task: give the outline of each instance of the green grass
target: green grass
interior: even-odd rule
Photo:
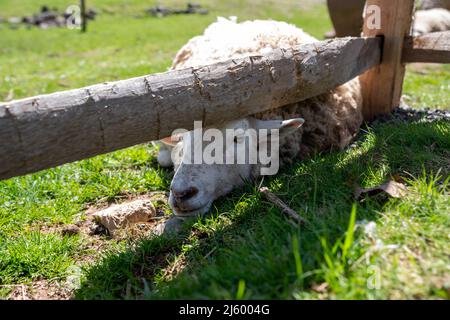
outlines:
[[[278,210],[263,200],[252,185],[235,192],[229,197],[220,201],[211,215],[194,223],[178,240],[157,238],[140,241],[135,247],[107,255],[102,262],[87,271],[82,287],[77,293],[77,298],[233,298],[240,296],[247,298],[341,298],[448,298],[448,230],[450,226],[448,186],[449,163],[448,159],[450,123],[441,122],[431,125],[422,123],[381,125],[368,134],[356,148],[346,152],[320,156],[285,169],[278,177],[264,182],[309,222],[302,228],[292,226]],[[403,200],[394,199],[387,202],[369,199],[362,203],[353,204],[352,195],[354,185],[373,186],[398,172],[413,176],[407,183],[410,189],[409,195]],[[375,233],[363,233],[364,227],[371,220],[377,225]],[[315,292],[314,287],[325,282],[329,285],[324,292]],[[438,146],[431,155],[425,148],[434,142]],[[371,276],[373,271],[381,282],[372,284]],[[142,278],[146,279],[149,289],[145,292]],[[245,293],[239,290],[239,283],[245,283]],[[127,297],[126,286],[127,281],[131,286]],[[376,287],[370,290],[368,283]]]
[[[449,97],[450,87],[450,65],[435,65],[431,64],[427,66],[424,64],[414,64],[407,68],[407,75],[404,84],[404,102],[414,108],[420,109],[425,108],[436,108],[450,110],[450,101]]]
[[[161,19],[143,16],[144,10],[152,5],[153,1],[124,1],[116,0],[100,1],[89,1],[101,12],[106,9],[112,10],[115,14],[104,13],[91,23],[87,34],[82,34],[78,31],[65,29],[40,30],[36,28],[13,30],[3,27],[0,39],[0,101],[12,95],[16,99],[28,96],[84,86],[99,82],[115,80],[167,70],[177,50],[192,37],[199,34],[219,16],[239,15],[240,20],[256,18],[282,19],[302,26],[305,30],[320,38],[330,26],[325,8],[309,5],[307,12],[301,10],[301,5],[294,6],[295,12],[284,9],[269,1],[201,1],[205,6],[212,9],[209,15],[192,15],[171,16]],[[62,11],[72,1],[36,1],[22,0],[20,6],[14,1],[9,0],[0,4],[1,15],[26,15],[39,10],[39,3],[58,6]],[[183,7],[187,4],[183,1],[168,1],[176,7]]]
[[[63,236],[55,230],[62,225],[76,221],[90,205],[120,200],[124,194],[138,194],[150,191],[167,191],[172,172],[160,169],[155,163],[156,150],[151,145],[142,145],[37,173],[0,182],[0,297],[7,297],[11,290],[5,285],[26,284],[43,279],[53,283],[64,283],[75,265],[83,268],[81,285],[73,294],[78,299],[99,298],[231,298],[245,299],[268,298],[280,299],[379,298],[449,298],[449,220],[450,122],[418,123],[392,123],[373,126],[355,148],[339,153],[320,155],[283,169],[278,176],[262,182],[309,221],[303,228],[294,227],[278,210],[262,198],[254,185],[249,185],[218,201],[205,219],[191,222],[179,236],[136,239],[100,239],[102,250],[98,250],[83,236]],[[89,1],[102,13],[90,26],[87,34],[65,29],[0,29],[0,99],[19,98],[166,70],[178,48],[193,36],[198,34],[218,16],[238,15],[240,19],[271,18],[292,22],[318,37],[330,28],[326,7],[310,2],[294,1],[283,6],[270,1],[201,1],[213,11],[208,16],[181,16],[156,19],[149,17],[134,18],[153,2],[140,1]],[[437,68],[410,68],[405,83],[406,102],[415,107],[436,107],[449,109],[450,68],[441,66]],[[405,199],[369,199],[355,204],[352,194],[356,185],[366,187],[375,186],[396,173],[406,177],[409,193]],[[31,14],[43,3],[64,8],[70,1],[20,1],[4,0],[0,5],[1,16]]]
[[[61,238],[54,234],[46,235],[36,231],[27,233],[14,239],[9,239],[8,245],[1,250],[2,281],[6,283],[32,278],[42,277],[51,279],[65,273],[67,269],[72,263],[70,256],[74,255],[76,247],[78,243],[77,239],[66,237]]]

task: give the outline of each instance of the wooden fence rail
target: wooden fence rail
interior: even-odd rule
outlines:
[[[395,50],[395,66],[407,62],[449,62],[449,52],[450,32],[445,32],[413,38],[408,36],[403,37],[407,27],[395,37],[405,40],[403,50],[390,39],[391,46],[386,49],[386,36],[399,31],[393,26],[379,33],[384,39],[384,53],[381,48],[383,41],[381,37],[335,39],[284,50],[278,49],[265,56],[252,56],[198,68],[173,71],[50,94],[0,104],[0,179],[26,174],[168,136],[177,128],[192,129],[194,120],[202,120],[205,125],[214,125],[302,100],[318,95],[366,72],[362,78],[368,93],[373,95],[375,88],[382,86],[391,94],[365,101],[365,112],[368,120],[373,114],[373,110],[388,112],[397,101],[402,75],[393,92],[392,69],[379,67],[390,62],[388,51]],[[378,0],[384,7],[388,1]],[[380,80],[387,76],[387,80]]]
[[[278,49],[267,55],[237,59],[200,68],[173,71],[45,95],[0,104],[0,179],[29,173],[168,136],[177,128],[193,129],[193,120],[202,120],[205,125],[213,125],[306,99],[315,96],[346,82],[379,63],[380,59],[380,38],[342,38],[301,46],[286,50]]]
[[[403,62],[407,63],[412,62],[441,63],[450,63],[450,31],[446,31],[442,32],[436,32],[416,37],[406,37],[403,50]]]

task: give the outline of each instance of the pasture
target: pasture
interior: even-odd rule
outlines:
[[[275,177],[257,182],[268,187],[309,222],[301,227],[292,224],[250,184],[215,203],[206,218],[190,222],[180,235],[155,237],[142,230],[133,229],[112,238],[105,235],[90,235],[84,232],[73,235],[62,232],[66,226],[85,219],[87,210],[153,192],[159,200],[159,209],[170,214],[165,198],[173,172],[158,167],[156,160],[157,151],[150,143],[0,182],[0,298],[153,299],[169,298],[230,299],[425,299],[450,297],[449,260],[450,208],[450,123],[447,119],[428,122],[416,117],[406,122],[393,118],[363,127],[357,141],[344,152],[318,155],[285,168]],[[323,1],[200,1],[210,11],[209,15],[185,15],[156,18],[145,15],[145,9],[155,4],[151,1],[87,0],[88,5],[100,11],[96,19],[88,24],[88,33],[58,28],[43,30],[37,28],[12,30],[0,23],[0,100],[14,99],[163,71],[167,70],[176,51],[190,38],[201,33],[218,16],[237,15],[240,21],[248,19],[272,19],[290,22],[319,38],[332,27]],[[404,89],[404,102],[415,109],[434,108],[450,110],[450,67],[446,65],[411,65],[408,69]],[[401,176],[408,187],[408,195],[403,199],[365,198],[362,202],[353,200],[355,187],[374,187],[393,176]],[[43,4],[64,9],[71,1],[4,0],[0,5],[0,17],[18,16],[34,13]],[[168,5],[183,7],[185,2],[167,0]]]

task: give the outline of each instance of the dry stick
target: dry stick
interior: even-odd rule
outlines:
[[[291,218],[293,219],[300,224],[305,224],[306,221],[295,211],[289,207],[279,198],[276,195],[269,191],[268,187],[263,187],[258,190],[266,197],[266,199],[274,204],[279,208],[287,215]]]
[[[25,285],[22,284],[21,286],[22,292],[22,300],[26,300],[26,295],[25,291],[26,293]]]

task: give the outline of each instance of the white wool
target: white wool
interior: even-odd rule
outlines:
[[[293,25],[283,22],[268,20],[261,20],[247,21],[240,23],[236,22],[236,16],[229,19],[218,17],[217,21],[206,28],[203,35],[192,38],[180,51],[175,58],[172,67],[178,69],[188,67],[195,67],[218,62],[231,58],[238,58],[247,56],[250,54],[264,54],[276,48],[289,48],[296,45],[316,42],[317,40],[300,29]]]
[[[426,10],[436,8],[444,8],[448,10],[450,10],[450,0],[421,0],[418,7],[423,10]]]
[[[450,30],[450,11],[445,9],[439,8],[434,9],[426,10],[418,10],[415,14],[414,26],[413,35],[416,36],[432,32],[445,31]]]

